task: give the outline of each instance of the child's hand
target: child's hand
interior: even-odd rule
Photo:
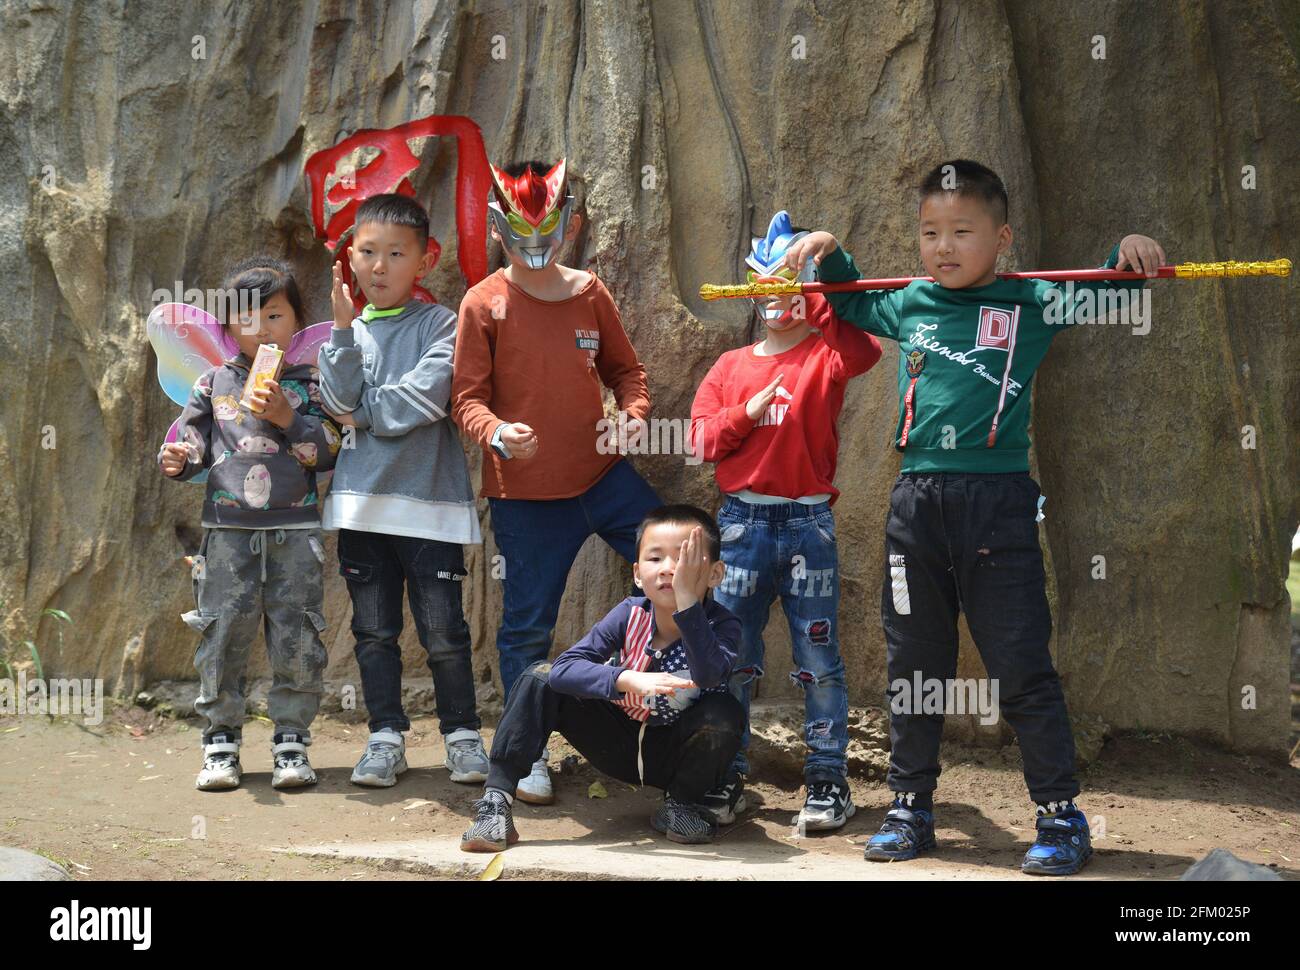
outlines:
[[[176,477],[182,472],[189,459],[189,449],[186,444],[179,442],[163,444],[160,466],[163,473],[169,477]]]
[[[656,672],[652,673],[625,670],[616,681],[617,688],[624,693],[648,696],[671,694],[679,690],[698,687],[693,681],[684,679],[669,673]]]
[[[1116,269],[1123,270],[1127,268],[1153,278],[1159,266],[1165,264],[1166,256],[1164,250],[1154,239],[1140,234],[1131,234],[1121,239]]]
[[[501,434],[502,441],[513,458],[522,459],[529,459],[536,455],[539,445],[536,434],[528,425],[516,422],[506,425]]]
[[[702,528],[696,525],[691,531],[680,549],[672,583],[674,593],[679,611],[689,608],[704,598],[709,586],[709,576],[712,566],[705,552],[705,541]]]
[[[784,375],[780,373],[769,385],[749,399],[746,405],[746,413],[751,421],[758,421],[772,402],[782,379]]]
[[[801,271],[808,258],[812,258],[815,265],[819,265],[822,259],[837,249],[840,245],[834,236],[824,231],[814,231],[795,242],[787,251],[784,258],[784,265],[792,270],[797,274]]]
[[[331,302],[335,328],[344,329],[350,328],[355,315],[355,309],[350,288],[343,280],[342,268],[340,263],[336,261],[332,267],[332,281]],[[351,246],[347,252],[349,263],[351,259]]]
[[[249,394],[256,407],[252,409],[259,416],[269,421],[282,430],[288,429],[293,422],[295,412],[288,402],[278,382],[270,380],[262,387],[256,388]]]

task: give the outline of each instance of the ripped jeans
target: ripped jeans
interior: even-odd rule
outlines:
[[[793,502],[761,506],[729,496],[718,516],[726,575],[715,593],[717,601],[741,619],[742,641],[730,688],[747,712],[741,748],[732,767],[741,774],[749,774],[747,753],[750,736],[748,717],[753,682],[764,674],[765,649],[762,635],[774,600],[779,596],[790,628],[793,652],[792,681],[802,689],[805,705],[805,782],[846,780],[848,699],[838,637],[839,574],[834,520],[828,503],[805,505]]]

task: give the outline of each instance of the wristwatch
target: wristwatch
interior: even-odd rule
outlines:
[[[490,441],[490,445],[495,452],[501,457],[508,460],[513,457],[502,440],[502,435],[503,431],[507,425],[504,422],[498,425]]]

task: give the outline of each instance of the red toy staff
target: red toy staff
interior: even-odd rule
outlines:
[[[702,284],[699,291],[702,299],[709,300],[724,298],[752,298],[779,295],[894,289],[903,288],[917,280],[935,282],[932,277],[905,277],[899,278],[864,279],[831,283],[813,282],[759,282],[730,285]],[[1153,278],[1216,278],[1265,275],[1288,276],[1292,267],[1289,258],[1263,262],[1238,262],[1234,261],[1167,265],[1159,267]],[[998,279],[1037,279],[1053,281],[1142,280],[1150,278],[1134,270],[1088,269],[997,273]]]
[[[451,136],[457,139],[456,214],[458,241],[458,262],[467,285],[473,286],[487,275],[487,203],[493,185],[480,128],[469,117],[433,115],[385,130],[362,129],[332,147],[313,154],[304,165],[310,188],[311,212],[317,238],[323,239],[338,263],[343,261],[346,277],[351,278],[350,268],[346,264],[346,248],[339,243],[353,228],[356,209],[364,199],[390,191],[414,197],[416,190],[407,176],[419,166],[419,161],[408,145],[409,139],[433,136]],[[378,148],[379,154],[356,172],[338,173],[337,165],[359,148]],[[442,248],[432,236],[427,247],[435,264]],[[415,296],[426,302],[437,302],[423,287],[415,286]],[[340,206],[325,222],[325,202]],[[357,288],[353,286],[355,303],[360,310],[365,300]],[[326,192],[325,182],[331,174],[337,178]]]

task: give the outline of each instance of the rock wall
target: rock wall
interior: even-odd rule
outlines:
[[[718,354],[753,337],[744,304],[700,302],[698,284],[736,279],[748,240],[782,206],[800,223],[827,227],[880,276],[918,272],[914,183],[944,157],[975,157],[998,169],[1009,188],[1016,238],[1004,268],[1094,265],[1125,232],[1156,236],[1175,260],[1296,256],[1300,17],[1291,3],[1250,0],[1083,5],[1031,2],[768,3],[602,0],[545,2],[240,4],[7,2],[0,37],[0,148],[10,175],[0,182],[1,362],[0,609],[7,644],[36,638],[50,672],[101,676],[121,691],[190,673],[194,641],[178,616],[192,604],[182,556],[198,547],[201,488],[163,481],[152,458],[175,409],[158,388],[143,325],[157,288],[215,287],[233,259],[264,249],[296,264],[317,320],[325,317],[328,255],[309,230],[303,162],[350,132],[443,112],[474,117],[494,159],[567,156],[589,224],[569,262],[593,268],[611,289],[649,373],[656,417],[687,418],[694,389]],[[1294,279],[1157,285],[1149,335],[1098,325],[1059,341],[1039,374],[1035,405],[1036,470],[1048,499],[1043,532],[1057,623],[1054,648],[1077,723],[1201,734],[1245,750],[1284,751],[1287,728],[1287,541],[1296,527],[1300,391]],[[886,501],[899,458],[888,446],[896,415],[894,345],[876,370],[851,386],[842,421],[837,514],[843,570],[842,631],[854,704],[877,704],[885,687],[878,607]],[[464,290],[455,263],[453,148],[430,139],[416,183],[445,251],[428,287],[453,307]],[[577,561],[556,632],[557,649],[571,642],[627,589],[627,569],[595,540]],[[471,550],[466,596],[479,678],[495,678],[493,639],[501,605],[491,543]],[[716,506],[711,470],[665,455],[635,459],[663,495]],[[326,582],[332,678],[354,680],[345,585],[332,573]],[[787,677],[789,649],[778,609],[769,630],[766,698],[796,697]],[[422,665],[410,625],[402,643],[409,670]],[[73,615],[61,646],[47,606]],[[964,634],[961,671],[982,669]],[[1256,708],[1242,709],[1242,687],[1254,687]],[[1242,448],[1243,426],[1255,428],[1254,448]]]

